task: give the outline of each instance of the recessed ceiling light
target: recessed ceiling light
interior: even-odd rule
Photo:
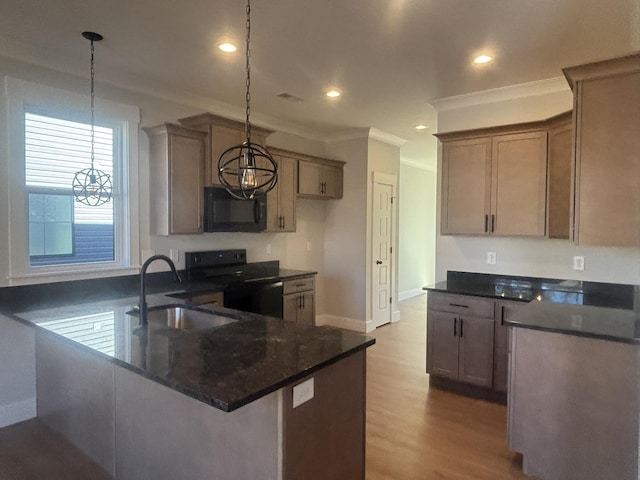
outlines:
[[[479,64],[484,64],[492,61],[493,59],[494,58],[488,55],[480,55],[473,60],[474,63]]]
[[[336,98],[340,96],[341,94],[339,91],[335,90],[330,90],[326,92],[326,96],[332,98]]]
[[[218,48],[222,51],[228,53],[232,53],[236,51],[237,49],[238,48],[234,45],[230,43],[223,43],[218,46]]]
[[[428,128],[428,126],[421,124],[417,125],[415,127],[416,130],[424,130]]]

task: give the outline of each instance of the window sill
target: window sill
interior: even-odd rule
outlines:
[[[9,286],[16,286],[55,282],[64,281],[93,279],[94,278],[103,278],[130,275],[139,273],[139,267],[115,267],[111,268],[102,268],[99,270],[69,270],[57,272],[43,272],[14,275],[9,277]]]

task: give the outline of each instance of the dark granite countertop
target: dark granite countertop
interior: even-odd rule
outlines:
[[[223,308],[203,309],[232,322],[205,330],[191,331],[172,328],[150,321],[146,329],[140,329],[137,316],[128,314],[138,302],[137,297],[106,301],[67,305],[62,307],[13,313],[13,317],[42,329],[131,371],[225,411],[232,411],[350,355],[374,344],[375,340],[362,334],[327,326],[305,327],[280,319]],[[156,293],[147,297],[151,312],[160,305],[181,305],[180,301]]]
[[[232,411],[374,344],[375,339],[359,333],[327,326],[305,327],[281,319],[219,307],[201,308],[230,323],[204,330],[192,331],[173,328],[150,321],[147,329],[140,332],[138,316],[128,314],[138,303],[139,276],[129,276],[26,286],[0,288],[0,313],[34,326],[44,333],[53,335],[72,346],[84,349],[124,368],[225,411]],[[227,284],[222,279],[175,284],[170,272],[148,274],[147,302],[151,311],[165,305],[184,305],[184,300],[167,296],[176,293],[211,292],[224,289]],[[279,281],[312,275],[317,272],[279,269],[265,276],[264,272],[235,279],[240,282]]]
[[[504,324],[512,326],[555,332],[628,343],[640,343],[640,286],[594,282],[460,272],[448,272],[447,281],[423,288],[424,290],[527,302],[527,306],[521,309]]]

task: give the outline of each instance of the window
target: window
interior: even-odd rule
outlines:
[[[114,261],[114,226],[113,219],[114,205],[119,199],[114,195],[112,201],[96,207],[87,206],[74,200],[71,187],[75,173],[90,165],[91,151],[91,125],[36,114],[26,111],[25,116],[25,184],[28,197],[29,233],[29,257],[31,266]],[[113,177],[114,151],[114,129],[95,126],[95,166]]]
[[[61,275],[74,278],[94,277],[99,271],[101,276],[133,273],[139,261],[137,166],[139,108],[96,98],[95,135],[95,167],[110,175],[113,183],[112,201],[97,207],[90,207],[75,201],[72,192],[72,183],[76,172],[91,167],[91,134],[89,98],[85,95],[6,77],[9,173],[7,183],[9,194],[9,222],[10,284],[14,285],[52,280]]]

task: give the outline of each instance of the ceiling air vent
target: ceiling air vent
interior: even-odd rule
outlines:
[[[296,103],[303,102],[303,99],[294,95],[285,92],[281,92],[276,95],[282,99],[283,99],[292,103]]]

